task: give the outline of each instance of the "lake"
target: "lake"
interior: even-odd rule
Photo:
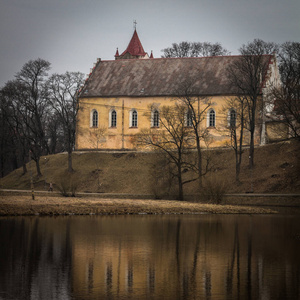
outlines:
[[[300,299],[300,215],[285,214],[273,215],[145,215],[99,216],[17,217],[0,217],[0,299],[232,299]]]

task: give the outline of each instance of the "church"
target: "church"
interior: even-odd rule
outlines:
[[[144,50],[136,29],[125,51],[121,52],[117,49],[114,60],[97,60],[80,92],[78,100],[79,106],[76,129],[76,150],[101,149],[111,150],[135,149],[135,137],[142,129],[149,128],[160,130],[159,117],[159,111],[162,106],[174,105],[174,101],[178,98],[178,87],[187,79],[193,81],[193,90],[196,96],[209,98],[211,104],[201,125],[202,127],[207,129],[211,138],[211,147],[224,147],[231,141],[227,130],[236,113],[234,106],[223,111],[228,99],[235,97],[235,91],[226,74],[227,67],[240,57],[238,56],[224,56],[177,58],[154,58],[151,50],[150,55]],[[263,98],[267,88],[274,80],[278,80],[279,76],[275,55],[266,55],[265,58],[268,62],[268,71],[263,79],[264,85],[261,93]],[[268,125],[265,118],[261,118],[255,133],[255,144],[264,144],[268,137]]]

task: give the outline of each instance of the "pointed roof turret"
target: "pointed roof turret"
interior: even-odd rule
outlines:
[[[127,49],[120,55],[123,56],[128,53],[133,56],[144,56],[147,54],[144,50],[137,33],[136,29],[135,29],[132,37],[129,43]]]
[[[116,51],[115,57],[119,57],[118,47]]]
[[[151,50],[150,60],[151,59],[153,58],[153,51]]]
[[[136,30],[136,22],[134,22],[134,32],[130,41],[126,49],[123,53],[119,55],[118,49],[115,56],[116,61],[118,59],[149,59],[149,56],[147,52],[145,52],[143,47]]]

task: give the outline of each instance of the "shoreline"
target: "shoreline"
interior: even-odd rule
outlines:
[[[117,199],[99,198],[93,197],[89,198],[75,197],[43,196],[36,196],[36,200],[32,200],[31,195],[0,195],[0,216],[37,216],[80,215],[106,215],[149,214],[275,214],[279,212],[271,208],[264,208],[260,206],[252,207],[253,206],[222,204],[212,204],[189,202],[185,201],[165,200],[133,199]]]

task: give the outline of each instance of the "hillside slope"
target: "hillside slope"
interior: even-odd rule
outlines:
[[[67,172],[67,157],[65,153],[41,157],[41,168],[43,176],[39,178],[36,174],[34,161],[27,165],[28,173],[22,176],[22,169],[16,170],[0,180],[0,187],[8,189],[30,189],[30,172],[33,176],[35,189],[40,190],[48,189],[49,183],[53,182],[55,190],[58,186],[72,184],[77,191],[88,192],[115,193],[144,194],[150,194],[162,197],[168,194],[176,194],[177,182],[168,176],[167,167],[163,165],[163,160],[155,153],[132,152],[122,153],[86,152],[74,152],[73,157],[73,166],[75,171],[72,175]],[[216,184],[225,184],[227,193],[248,192],[252,188],[255,193],[287,193],[300,192],[300,142],[290,141],[257,147],[255,151],[255,166],[251,173],[248,167],[248,149],[245,150],[241,172],[241,184],[237,185],[235,181],[235,162],[233,149],[218,149],[205,151],[205,155],[210,157],[211,172],[204,178],[212,180]],[[193,182],[184,186],[185,194],[197,194],[197,183]]]

